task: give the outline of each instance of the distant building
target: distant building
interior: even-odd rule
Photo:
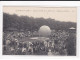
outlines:
[[[69,30],[70,33],[75,33],[76,32],[76,28],[72,27],[70,27]]]
[[[72,27],[68,29],[74,30],[77,28]]]

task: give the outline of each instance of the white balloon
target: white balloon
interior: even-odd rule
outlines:
[[[51,34],[51,30],[49,26],[44,25],[40,27],[39,31],[39,35],[42,36],[49,36]]]

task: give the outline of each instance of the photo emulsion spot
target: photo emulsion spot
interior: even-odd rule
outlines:
[[[3,9],[3,30],[2,49],[3,53],[1,54],[6,55],[39,55],[37,56],[41,55],[50,56],[48,55],[55,56],[76,56],[76,32],[77,26],[76,28],[77,22],[77,8],[75,7],[36,7],[20,6],[4,6]]]

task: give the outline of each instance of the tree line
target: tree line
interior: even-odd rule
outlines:
[[[66,30],[70,28],[71,27],[77,28],[76,27],[76,23],[72,22],[61,22],[57,20],[49,18],[47,19],[41,18],[37,18],[25,16],[19,16],[15,14],[11,15],[7,13],[3,13],[3,30],[7,30],[9,28],[14,28],[18,30],[22,30],[20,29],[25,30],[31,30],[29,31],[39,30],[39,29],[42,25],[46,25],[50,27],[51,29],[60,30],[58,29],[62,30]],[[66,18],[67,18],[67,17],[66,16]]]

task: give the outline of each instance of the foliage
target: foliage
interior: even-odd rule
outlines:
[[[15,28],[19,30],[21,29],[26,30],[31,30],[29,31],[37,30],[43,25],[47,25],[48,26],[52,29],[59,30],[60,29],[61,30],[65,30],[70,28],[71,27],[72,27],[76,28],[76,23],[70,22],[61,22],[54,19],[48,18],[49,19],[40,18],[36,18],[25,16],[18,16],[14,14],[15,15],[6,14],[8,13],[3,13],[3,29],[6,30],[9,28]]]

